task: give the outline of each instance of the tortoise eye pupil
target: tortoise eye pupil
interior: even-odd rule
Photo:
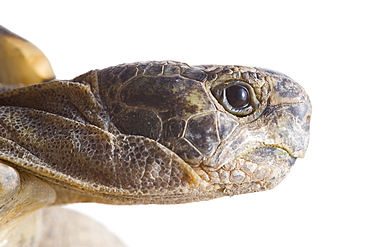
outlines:
[[[250,104],[250,98],[248,90],[246,87],[239,85],[234,85],[227,88],[226,89],[226,97],[229,103],[232,107],[238,108],[242,108]]]

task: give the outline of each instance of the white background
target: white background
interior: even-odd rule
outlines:
[[[88,204],[71,206],[87,214],[103,223],[131,247],[156,246],[285,246],[370,246],[369,155],[369,134],[370,68],[369,7],[367,1],[235,1],[231,0],[225,1],[67,1],[1,1],[0,23],[9,29],[33,42],[48,56],[59,79],[69,79],[89,70],[127,62],[172,59],[194,64],[235,64],[264,67],[281,71],[298,81],[309,93],[313,106],[311,142],[305,158],[298,160],[291,173],[283,183],[271,191],[182,205],[114,206]]]

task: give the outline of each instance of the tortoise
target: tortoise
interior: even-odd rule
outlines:
[[[157,61],[130,63],[90,71],[71,80],[55,80],[50,64],[42,52],[27,41],[1,26],[0,32],[1,78],[0,111],[0,210],[1,224],[0,245],[43,246],[51,240],[55,246],[67,246],[67,242],[62,242],[39,231],[42,213],[48,219],[61,214],[67,217],[73,213],[49,206],[80,202],[94,202],[125,205],[138,204],[173,204],[193,202],[272,189],[286,177],[297,158],[303,157],[308,146],[311,105],[308,96],[302,87],[288,76],[272,70],[254,67],[209,65],[194,66],[174,61]],[[59,223],[45,223],[54,225],[43,229],[55,229],[56,235],[64,227]],[[113,240],[112,246],[119,246],[113,236],[103,238],[106,246]],[[74,246],[93,246],[92,242],[84,245],[76,240],[78,236],[73,240]]]

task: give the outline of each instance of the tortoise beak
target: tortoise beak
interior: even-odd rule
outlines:
[[[273,71],[265,70],[271,77],[275,79],[271,85],[271,94],[269,106],[263,113],[266,119],[270,119],[269,126],[269,131],[273,133],[272,137],[274,144],[284,148],[288,151],[291,156],[298,158],[303,158],[309,144],[310,118],[311,120],[312,107],[308,96],[304,89],[297,83],[293,80],[285,75]]]

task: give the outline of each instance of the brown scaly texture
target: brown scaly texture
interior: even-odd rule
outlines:
[[[114,201],[121,204],[145,203],[178,203],[203,200],[229,195],[259,191],[273,188],[287,175],[296,158],[303,156],[308,144],[309,125],[311,106],[308,97],[302,88],[287,76],[268,70],[239,66],[193,66],[171,61],[121,64],[102,70],[91,71],[70,81],[55,81],[13,90],[0,95],[0,158],[9,162],[17,169],[25,170],[50,183],[79,193]],[[235,109],[224,99],[225,90],[232,85],[242,85],[248,90],[249,104],[242,109]],[[58,198],[59,202],[69,202],[64,198]]]

